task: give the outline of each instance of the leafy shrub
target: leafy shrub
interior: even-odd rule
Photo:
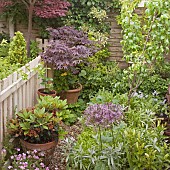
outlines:
[[[5,40],[3,39],[1,43],[0,44],[0,57],[7,57],[8,55],[9,47],[9,43]]]
[[[120,79],[121,80],[123,75],[118,67],[116,63],[112,62],[103,62],[105,63],[101,63],[93,64],[93,63],[84,68],[83,67],[82,74],[80,74],[81,78],[80,81],[82,85],[83,83],[83,90],[81,94],[81,97],[87,101],[99,91],[99,90],[104,88],[106,90],[110,91],[114,93],[124,93],[127,89],[125,85],[126,84],[120,83]]]
[[[11,65],[6,58],[0,58],[0,80],[2,80],[2,79],[7,77],[9,75],[15,71],[20,67],[20,64],[15,64]]]
[[[30,44],[30,58],[31,60],[37,57],[41,51],[38,47],[38,42],[32,40]]]
[[[10,38],[8,34],[2,31],[2,33],[0,33],[0,43],[1,43],[3,39],[7,41],[8,43],[10,40]]]
[[[146,81],[145,79],[139,88],[139,90],[146,94],[151,94],[155,92],[156,91],[159,95],[161,97],[165,97],[165,95],[167,92],[168,87],[170,80],[170,79],[165,79],[160,76],[162,75],[156,74],[153,75],[148,77]]]
[[[22,33],[18,31],[18,32],[15,33],[15,35],[12,40],[9,47],[8,57],[7,57],[9,62],[12,64],[15,64],[20,63],[21,65],[25,65],[27,62],[27,55],[26,46],[26,42],[24,38]]]
[[[80,64],[81,63],[85,63],[88,57],[93,55],[97,50],[97,47],[96,47],[94,42],[88,39],[88,38],[87,34],[82,31],[75,30],[74,28],[65,26],[55,29],[49,28],[48,30],[50,33],[50,40],[48,48],[46,50],[41,56],[43,60],[46,64],[52,64],[55,70],[54,79],[54,83],[57,91],[59,92],[63,90],[73,89],[78,86],[77,85],[79,81],[78,76],[79,71],[77,68]]]
[[[69,13],[66,18],[64,18],[66,26],[67,25],[73,25],[77,28],[79,28],[83,26],[85,24],[90,28],[92,29],[99,30],[102,32],[105,32],[109,30],[108,25],[108,23],[102,22],[101,23],[99,19],[101,15],[102,17],[102,21],[106,14],[105,14],[107,11],[108,13],[111,8],[118,7],[119,5],[119,1],[105,0],[99,0],[101,1],[95,0],[84,0],[80,1],[76,0],[70,0],[71,6],[72,6]],[[102,16],[101,14],[102,12]],[[99,11],[101,12],[98,12]]]

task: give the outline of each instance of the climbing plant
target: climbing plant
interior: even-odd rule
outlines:
[[[154,64],[164,59],[165,54],[167,54],[169,50],[170,40],[170,15],[169,11],[170,7],[170,1],[162,0],[150,0],[145,3],[145,9],[142,16],[138,15],[135,10],[140,0],[134,0],[133,2],[130,0],[121,0],[121,4],[122,6],[120,15],[118,19],[119,24],[122,26],[123,32],[123,38],[122,43],[124,55],[124,59],[131,65],[128,69],[124,71],[128,80],[129,86],[129,102],[133,94],[147,77],[151,75],[154,71]]]
[[[73,25],[78,28],[83,27],[89,28],[90,29],[94,29],[98,31],[104,32],[108,31],[108,24],[105,23],[100,21],[106,20],[105,19],[107,15],[105,14],[110,11],[112,9],[119,7],[119,0],[114,0],[116,1],[110,0],[69,0],[70,4],[71,2],[71,7],[70,12],[65,21],[66,24],[69,25]]]

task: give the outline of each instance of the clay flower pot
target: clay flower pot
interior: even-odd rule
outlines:
[[[82,89],[82,85],[80,83],[79,86],[77,89],[69,90],[65,91],[60,94],[59,94],[61,99],[65,100],[66,99],[68,104],[72,104],[77,102],[79,96]]]
[[[52,90],[48,93],[47,93],[45,88],[40,88],[42,89],[38,89],[37,93],[39,98],[39,96],[45,96],[49,95],[53,97],[55,97],[57,94],[55,90]]]
[[[47,166],[49,164],[55,149],[55,148],[57,144],[57,142],[55,141],[50,142],[42,144],[35,144],[27,142],[21,139],[20,140],[20,141],[22,148],[24,152],[37,150],[37,152],[45,154],[44,155],[44,161]]]

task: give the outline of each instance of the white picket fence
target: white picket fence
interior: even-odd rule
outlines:
[[[44,39],[36,38],[36,42],[38,42],[38,48],[42,50],[43,51],[45,51],[47,47],[49,40],[48,39]]]
[[[37,97],[37,89],[40,88],[40,81],[38,78],[37,72],[32,68],[34,68],[38,65],[41,59],[39,55],[38,57],[33,60],[21,68],[22,71],[17,71],[10,75],[6,78],[2,80],[0,80],[0,150],[1,152],[3,139],[7,131],[6,124],[9,119],[13,118],[15,114],[13,113],[16,111],[22,110],[24,108],[31,107],[35,105]],[[26,80],[23,80],[22,73],[26,73],[28,75]]]

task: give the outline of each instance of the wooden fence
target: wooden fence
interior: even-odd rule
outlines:
[[[9,119],[13,118],[15,114],[13,113],[16,111],[22,110],[24,108],[31,107],[35,105],[37,96],[37,89],[40,88],[40,81],[38,78],[37,72],[32,68],[34,68],[38,65],[41,59],[39,55],[38,57],[33,60],[27,64],[17,71],[10,75],[6,78],[2,80],[0,80],[0,150],[1,152],[3,139],[7,130],[6,128],[6,124]],[[23,77],[23,73],[28,75],[27,76],[27,80],[23,80],[22,75]]]

